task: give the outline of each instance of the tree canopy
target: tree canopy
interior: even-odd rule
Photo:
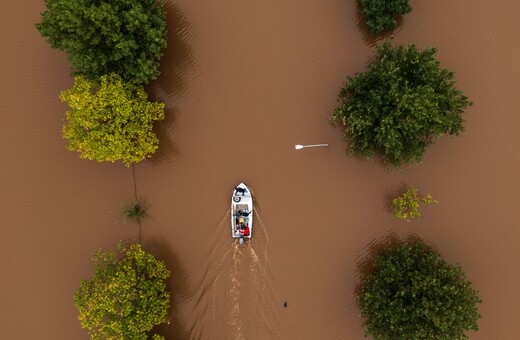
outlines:
[[[332,116],[332,121],[343,126],[346,134],[350,139],[349,153],[366,158],[373,158],[376,152],[380,152],[385,159],[391,166],[398,167],[408,163],[420,163],[428,146],[434,143],[435,138],[445,134],[458,135],[464,130],[462,114],[466,108],[472,104],[462,92],[454,86],[455,82],[453,73],[440,67],[440,63],[435,57],[437,50],[433,48],[418,50],[415,45],[399,46],[392,47],[389,41],[377,46],[376,55],[367,65],[367,71],[348,78],[339,95],[340,104]]]
[[[419,219],[421,215],[420,208],[419,210],[420,205],[436,204],[440,203],[432,197],[429,193],[424,196],[419,193],[418,189],[412,186],[409,186],[406,192],[392,200],[392,212],[393,216],[397,218],[404,219],[409,222],[412,219]]]
[[[80,157],[95,160],[99,162],[122,160],[126,166],[141,161],[155,152],[158,147],[158,140],[153,130],[153,122],[164,118],[164,103],[149,102],[146,93],[142,87],[123,82],[118,75],[113,74],[100,77],[100,85],[89,81],[81,76],[77,76],[73,87],[61,93],[60,98],[68,103],[72,110],[67,111],[66,116],[67,123],[63,128],[63,137],[69,141],[67,149],[80,152]]]
[[[94,277],[89,280],[82,279],[79,290],[75,293],[74,299],[79,312],[79,319],[83,328],[88,329],[92,339],[147,339],[147,333],[156,325],[168,322],[167,315],[170,303],[170,296],[166,288],[166,280],[170,275],[163,262],[142,250],[140,245],[135,244],[128,247],[120,243],[118,247],[118,253],[100,251],[94,254],[93,258],[96,265]],[[161,336],[154,335],[153,339],[161,339]]]
[[[480,317],[477,306],[481,301],[476,290],[472,288],[460,266],[447,263],[435,250],[421,242],[414,242],[387,248],[379,253],[375,259],[375,272],[363,279],[361,292],[356,299],[367,330],[367,334],[378,340],[403,339],[438,339],[451,340],[467,338],[463,331],[478,330],[477,322]]]
[[[357,1],[361,8],[361,12],[365,18],[368,31],[372,34],[378,34],[378,33],[395,29],[397,25],[397,18],[400,16],[413,11],[407,0],[357,0]]]
[[[159,61],[162,55],[161,49],[165,48],[167,43],[166,30],[166,16],[162,5],[155,0],[46,0],[47,11],[41,14],[41,22],[35,25],[42,36],[46,37],[51,47],[66,51],[73,68],[77,69],[77,74],[84,75],[88,80],[97,81],[103,74],[116,73],[125,81],[143,84],[158,76]]]

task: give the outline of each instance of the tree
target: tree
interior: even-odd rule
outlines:
[[[412,9],[407,0],[356,0],[361,8],[361,12],[365,18],[368,31],[372,34],[377,34],[386,31],[395,29],[397,25],[397,18],[412,11]]]
[[[384,249],[375,257],[375,272],[363,279],[361,292],[356,298],[367,330],[366,335],[370,335],[375,339],[441,339],[450,340],[467,338],[463,332],[467,330],[478,330],[477,321],[480,317],[477,306],[481,301],[460,267],[448,264],[434,249],[420,241],[414,243],[410,242]]]
[[[79,311],[79,319],[83,328],[88,329],[92,339],[147,339],[147,333],[156,325],[168,323],[167,316],[171,297],[166,289],[166,280],[170,274],[162,261],[158,260],[152,255],[143,251],[140,245],[136,244],[127,247],[120,242],[118,246],[118,253],[97,251],[92,258],[96,265],[94,277],[90,280],[81,279],[80,288],[74,295],[75,304]],[[155,334],[154,339],[163,338]]]
[[[42,20],[35,26],[41,35],[46,38],[51,47],[66,51],[73,67],[81,75],[92,81],[97,81],[102,75],[113,73],[119,74],[124,81],[144,84],[159,75],[159,61],[162,55],[161,50],[166,47],[167,42],[165,13],[162,5],[155,0],[46,0],[47,11],[41,14]]]
[[[340,104],[331,117],[333,122],[344,127],[345,132],[351,141],[349,153],[372,159],[378,150],[392,167],[399,167],[407,163],[421,163],[427,147],[434,142],[435,138],[445,134],[458,135],[463,131],[462,112],[472,104],[460,90],[454,87],[454,73],[440,67],[440,63],[435,59],[436,49],[430,47],[420,51],[414,45],[392,47],[388,41],[378,46],[375,58],[368,63],[367,71],[348,78],[339,95]]]
[[[81,76],[77,76],[73,87],[61,93],[60,98],[67,103],[73,109],[66,113],[67,124],[63,127],[63,137],[69,141],[67,149],[80,152],[80,157],[96,160],[100,162],[122,160],[126,166],[141,161],[155,152],[158,147],[158,139],[152,130],[154,121],[164,119],[164,103],[149,102],[146,93],[142,87],[123,82],[119,76],[112,74],[101,77],[99,85],[89,81]]]
[[[425,205],[432,204],[438,204],[439,202],[432,197],[429,193],[425,196],[420,196],[419,192],[414,186],[410,186],[406,192],[402,195],[392,200],[392,212],[395,218],[406,219],[409,223],[410,219],[419,219],[421,215],[419,208],[421,203]]]

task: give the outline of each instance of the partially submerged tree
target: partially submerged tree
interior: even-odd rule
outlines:
[[[80,288],[75,294],[74,298],[76,306],[79,310],[79,319],[83,328],[88,329],[92,339],[147,339],[147,333],[156,325],[168,322],[167,315],[170,303],[170,296],[166,288],[166,280],[170,274],[162,261],[158,260],[152,255],[145,252],[136,244],[126,247],[121,242],[118,246],[118,253],[98,251],[93,257],[96,266],[94,277],[89,280],[81,280]],[[162,339],[159,335],[153,339]]]
[[[362,289],[357,300],[367,330],[366,334],[378,340],[401,339],[442,339],[451,340],[467,338],[463,331],[478,330],[477,322],[480,317],[477,306],[481,301],[476,290],[472,288],[460,266],[451,265],[441,258],[439,254],[430,247],[421,242],[403,244],[385,249],[378,254],[375,260],[375,272],[367,277],[362,283]]]
[[[397,197],[392,200],[392,210],[393,216],[397,218],[404,219],[409,222],[412,219],[419,219],[421,215],[419,208],[421,204],[425,205],[434,204],[440,203],[432,197],[429,193],[424,196],[422,196],[416,188],[412,186],[410,186],[405,193]]]
[[[397,18],[412,11],[412,9],[407,0],[356,0],[361,8],[361,12],[365,18],[368,31],[372,34],[376,34],[395,29],[397,25]]]
[[[119,76],[112,74],[100,77],[100,85],[96,84],[87,80],[81,76],[77,76],[73,87],[62,92],[60,98],[72,108],[66,115],[67,124],[63,127],[63,135],[69,142],[67,149],[80,152],[80,157],[95,160],[99,162],[122,160],[126,166],[139,162],[153,154],[158,147],[158,139],[152,130],[154,121],[164,119],[164,103],[149,102],[146,93],[142,87],[123,82]]]
[[[419,51],[415,45],[399,46],[392,47],[388,41],[377,47],[375,58],[368,63],[366,72],[348,78],[339,95],[340,104],[332,116],[332,122],[343,126],[351,142],[348,152],[365,158],[373,158],[378,151],[392,167],[398,167],[408,163],[420,163],[427,148],[436,138],[446,134],[458,135],[464,130],[462,114],[466,108],[472,104],[464,94],[456,87],[453,73],[440,67],[440,63],[435,57],[436,49],[430,47]]]
[[[104,74],[115,73],[119,75],[126,81],[143,84],[159,75],[159,61],[162,55],[161,50],[166,47],[167,42],[166,29],[166,17],[162,4],[155,0],[45,0],[48,11],[42,12],[42,21],[35,25],[41,35],[46,38],[51,47],[66,51],[73,67],[78,73],[93,81],[97,81]]]
[[[126,223],[126,219],[128,218],[137,223],[141,223],[141,221],[148,217],[147,210],[149,206],[147,203],[140,199],[134,198],[131,202],[123,205],[120,212],[120,216],[123,220],[124,223]]]

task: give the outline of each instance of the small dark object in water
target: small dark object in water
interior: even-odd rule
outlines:
[[[288,303],[286,302],[284,302],[284,308],[287,308],[288,307]]]

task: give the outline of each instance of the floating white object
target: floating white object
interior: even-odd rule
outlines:
[[[295,145],[295,149],[298,150],[305,148],[318,147],[328,147],[328,144],[315,144],[311,145]]]

